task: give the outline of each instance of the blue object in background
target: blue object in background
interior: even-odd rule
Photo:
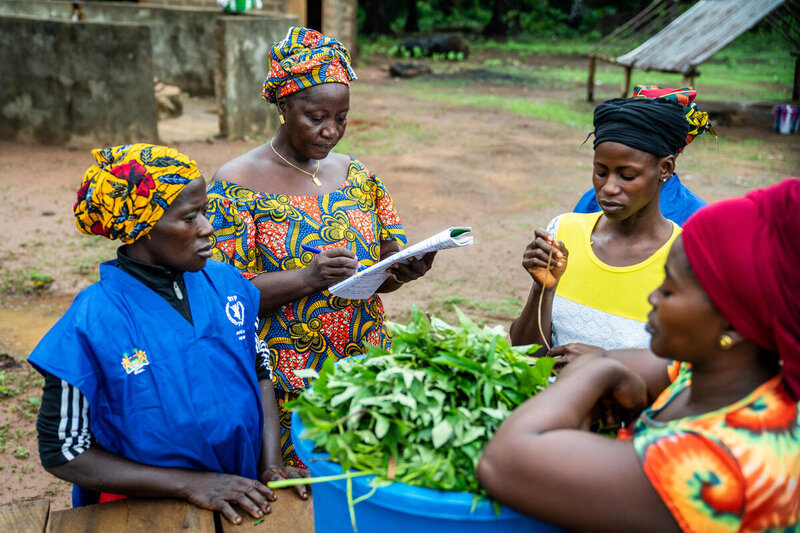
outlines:
[[[659,199],[660,209],[664,217],[674,222],[680,226],[697,210],[707,205],[705,201],[685,187],[680,181],[678,174],[674,173],[672,177],[662,186]],[[573,211],[579,213],[593,213],[601,210],[597,203],[594,189],[590,189],[579,200]]]
[[[529,518],[504,506],[498,514],[489,500],[482,499],[471,512],[474,496],[470,493],[441,491],[416,487],[400,483],[394,483],[378,489],[367,499],[354,506],[358,533],[563,533],[565,529]],[[315,533],[352,533],[346,494],[346,480],[313,484],[313,492]],[[304,427],[297,413],[293,413],[291,431],[296,453],[309,468],[312,477],[341,474],[341,466],[327,460],[327,453],[313,453],[314,442],[300,437],[304,431]],[[374,476],[352,477],[354,499],[370,492],[373,488],[368,484]]]

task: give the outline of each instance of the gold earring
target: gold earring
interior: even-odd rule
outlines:
[[[731,348],[733,344],[733,340],[730,336],[726,334],[721,334],[718,340],[719,347],[724,350],[727,350]]]
[[[285,120],[282,114],[279,114],[279,121],[281,125],[285,124]]]

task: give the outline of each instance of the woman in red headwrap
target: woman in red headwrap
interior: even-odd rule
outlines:
[[[633,370],[612,356],[586,354],[569,364],[551,387],[522,405],[504,422],[484,452],[477,473],[485,487],[499,501],[532,516],[580,531],[753,531],[798,531],[800,508],[800,272],[800,179],[788,179],[781,184],[706,207],[689,219],[667,258],[664,281],[650,296],[651,309],[647,329],[652,333],[651,350],[665,361]],[[608,415],[611,406],[621,421],[635,421],[626,436],[614,440],[582,430],[599,412]],[[670,359],[673,382],[664,388],[663,375]]]
[[[366,352],[365,343],[386,347],[391,343],[380,296],[376,295],[358,301],[333,296],[326,288],[354,274],[360,265],[369,266],[397,252],[407,239],[390,195],[379,178],[361,162],[349,156],[331,151],[345,134],[349,109],[349,84],[355,77],[348,52],[339,42],[309,28],[292,27],[284,40],[276,43],[269,53],[269,71],[262,97],[276,107],[281,125],[272,140],[224,164],[216,173],[208,191],[210,205],[208,216],[216,232],[213,258],[233,265],[262,292],[259,335],[270,354],[275,377],[275,389],[281,414],[281,442],[284,459],[289,466],[303,466],[295,454],[290,437],[290,416],[283,406],[308,386],[308,376],[294,371],[320,370],[326,358],[337,359]],[[392,274],[377,292],[391,292],[425,274],[432,267],[433,253],[407,264],[397,263],[387,270]]]

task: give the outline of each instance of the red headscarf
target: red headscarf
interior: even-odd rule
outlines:
[[[778,352],[783,362],[784,377],[795,399],[800,399],[800,179],[788,178],[779,184],[750,192],[744,197],[718,202],[696,212],[683,226],[682,238],[686,255],[700,283],[718,310],[743,337],[769,350]]]

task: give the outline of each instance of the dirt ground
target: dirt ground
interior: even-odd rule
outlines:
[[[360,79],[351,94],[351,111],[345,148],[378,174],[391,192],[411,243],[452,225],[472,226],[475,239],[474,247],[440,253],[429,276],[383,299],[390,319],[403,320],[413,303],[433,313],[451,316],[454,303],[475,317],[507,326],[520,309],[529,287],[529,277],[520,266],[521,254],[535,227],[545,225],[552,216],[570,210],[580,195],[590,187],[591,145],[578,149],[587,131],[490,108],[470,107],[427,99],[401,81],[391,80],[383,68],[370,67],[359,70]],[[69,485],[47,474],[39,467],[34,423],[41,381],[21,362],[67,307],[76,292],[97,279],[97,262],[113,257],[115,244],[78,234],[70,213],[80,177],[93,160],[87,148],[58,148],[0,143],[0,229],[7,243],[0,252],[0,432],[0,504],[47,497],[55,510],[69,507]],[[797,136],[780,136],[763,128],[719,128],[720,137],[732,141],[718,144],[697,141],[679,158],[678,169],[685,184],[708,201],[734,196],[790,175],[800,175]],[[266,140],[217,141],[213,100],[189,100],[183,117],[160,124],[162,140],[195,158],[203,174],[210,177],[221,164]],[[459,90],[473,93],[530,94],[531,99],[564,98],[564,89],[532,93],[511,84],[495,85],[473,81]],[[580,99],[580,86],[569,96]]]

